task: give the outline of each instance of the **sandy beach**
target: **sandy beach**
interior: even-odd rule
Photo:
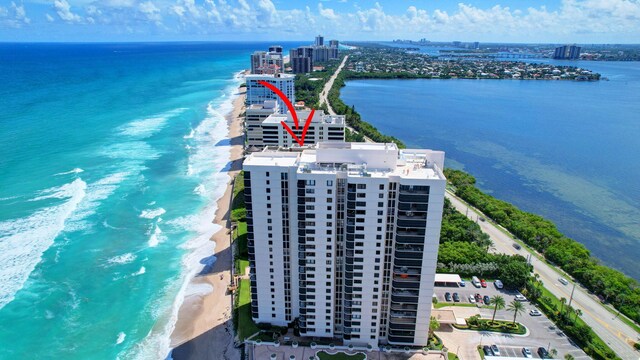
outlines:
[[[240,351],[234,347],[234,334],[232,322],[232,300],[226,289],[230,283],[231,275],[232,257],[230,245],[229,226],[230,203],[232,192],[232,180],[241,168],[242,164],[243,142],[243,120],[240,116],[244,110],[244,105],[246,93],[244,88],[238,88],[239,96],[234,100],[232,113],[227,116],[229,127],[229,137],[231,146],[230,159],[231,165],[228,169],[229,178],[225,193],[217,202],[218,207],[214,222],[222,227],[211,239],[216,245],[214,250],[216,261],[210,272],[199,275],[192,279],[183,303],[179,311],[176,325],[171,337],[171,347],[174,348],[172,355],[173,359],[227,359],[231,360],[240,359]],[[189,289],[203,289],[206,291],[192,291],[189,295]]]

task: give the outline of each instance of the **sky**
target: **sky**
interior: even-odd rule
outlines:
[[[323,0],[319,1],[299,0],[0,0],[0,41],[21,42],[26,41],[99,42],[122,41],[291,41],[312,40],[315,35],[322,34],[328,39],[359,40],[427,39],[433,41],[455,41],[546,43],[640,43],[640,0],[469,0],[465,1],[425,0],[420,1],[392,0],[367,1],[357,0]]]

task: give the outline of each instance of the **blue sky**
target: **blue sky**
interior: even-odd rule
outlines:
[[[640,0],[475,0],[461,1],[429,0],[418,1],[390,0],[369,1],[355,0],[290,1],[280,0],[0,0],[0,41],[163,41],[186,40],[237,41],[260,40],[308,40],[318,33],[341,40],[356,40],[427,39],[437,41],[526,42],[565,43],[640,43]]]

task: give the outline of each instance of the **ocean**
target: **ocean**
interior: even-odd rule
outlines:
[[[0,359],[165,358],[169,352],[169,338],[188,278],[214,259],[209,238],[218,229],[211,222],[228,178],[224,171],[229,161],[228,127],[224,116],[231,111],[233,98],[242,80],[238,72],[249,67],[249,53],[269,47],[267,43],[0,44],[0,179]]]
[[[476,177],[480,188],[498,198],[554,221],[564,234],[582,243],[605,264],[640,280],[640,269],[637,265],[640,254],[640,135],[640,62],[563,62],[557,64],[579,66],[599,72],[610,80],[595,82],[493,80],[350,80],[341,92],[342,99],[382,132],[402,139],[410,147],[422,147],[446,151],[446,166],[465,170]],[[553,62],[553,60],[532,60],[532,62]]]

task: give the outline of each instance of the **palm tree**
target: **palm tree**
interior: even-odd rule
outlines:
[[[582,311],[580,309],[576,309],[575,311],[574,324],[577,320],[577,317],[582,315]]]
[[[496,296],[495,296],[493,300],[494,304],[494,311],[491,322],[492,321],[493,322],[495,318],[496,313],[498,309],[504,309],[506,304],[505,300],[502,296],[498,295]]]
[[[560,300],[561,304],[561,308],[560,313],[561,314],[563,313],[564,305],[565,304],[567,303],[567,299],[563,297]]]
[[[509,305],[507,309],[508,310],[513,312],[514,314],[513,324],[515,324],[516,319],[517,315],[525,311],[525,307],[524,306],[521,302],[514,300]]]

